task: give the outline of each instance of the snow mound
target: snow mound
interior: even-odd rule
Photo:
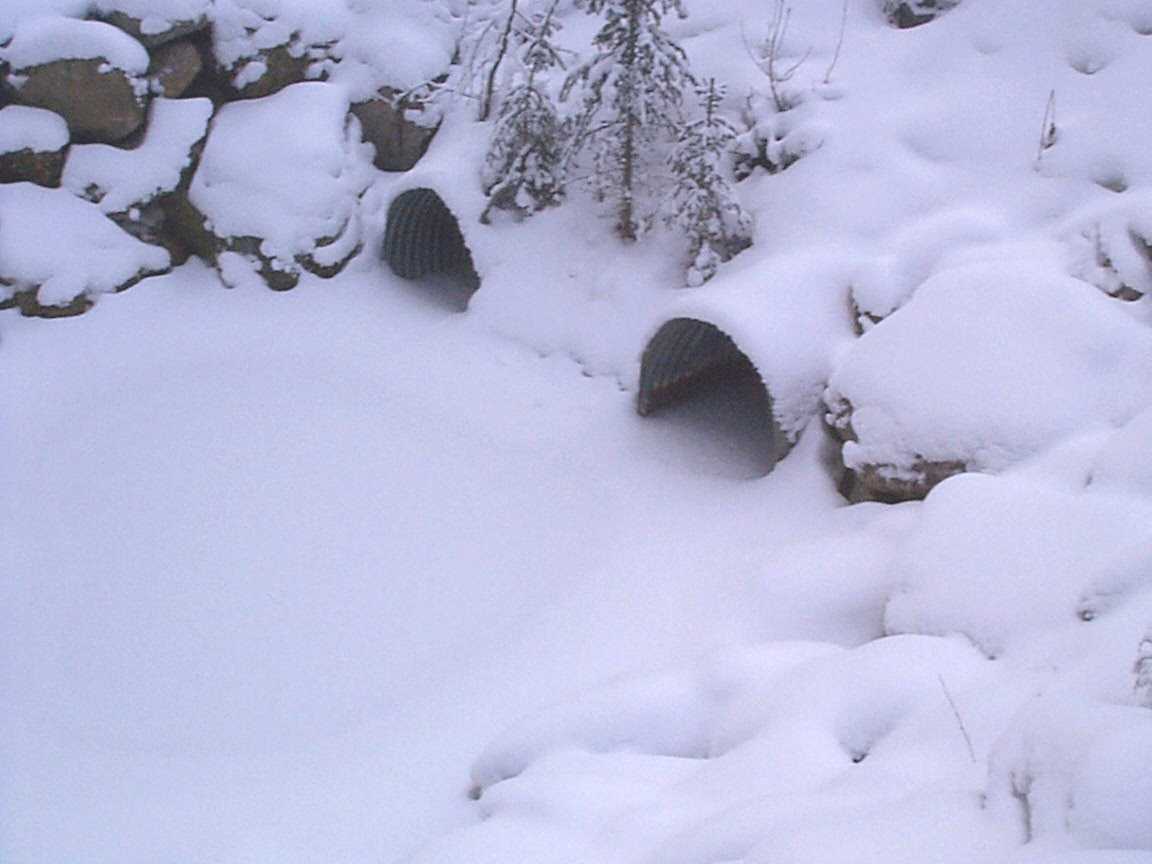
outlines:
[[[55,152],[63,149],[69,143],[69,135],[67,125],[63,118],[53,112],[43,109],[17,105],[10,105],[0,110],[0,154],[29,150],[35,152]]]
[[[1094,488],[1102,488],[1137,493],[1152,497],[1152,408],[1141,413],[1111,436],[1099,453],[1091,472],[1091,482]]]
[[[687,864],[721,861],[914,861],[928,847],[932,861],[1001,861],[1015,838],[990,823],[979,803],[985,776],[977,763],[1019,702],[998,690],[999,670],[961,641],[911,635],[884,639],[850,650],[814,643],[781,643],[726,652],[696,668],[615,686],[576,705],[552,710],[512,728],[481,757],[473,771],[484,823],[430,848],[418,861],[496,861],[502,853],[540,842],[541,862],[567,862],[595,849],[601,860],[638,862],[656,860]]]
[[[99,144],[74,146],[69,154],[62,180],[64,187],[99,204],[104,213],[122,213],[147,203],[158,195],[173,191],[190,165],[194,146],[204,138],[214,108],[209,99],[153,99],[146,137],[139,147],[129,150]]]
[[[1123,587],[1123,594],[1152,581],[1152,503],[1121,499],[1109,494],[1064,490],[1028,477],[963,475],[941,483],[926,499],[921,519],[893,564],[901,586],[888,603],[886,619],[889,631],[939,634],[962,633],[993,657],[1002,654],[1014,640],[1098,616],[1103,611],[1100,599]]]
[[[1095,426],[1124,423],[1152,401],[1152,333],[1086,284],[1047,269],[1000,261],[955,268],[928,280],[905,307],[865,334],[840,360],[826,396],[841,425],[850,424],[842,455],[848,467],[878,466],[894,475],[915,475],[924,463],[961,463],[971,470],[998,471],[1078,431]]]
[[[18,71],[60,60],[81,59],[100,59],[112,67],[136,75],[143,75],[149,67],[149,56],[144,47],[116,27],[98,21],[84,21],[55,16],[28,18],[18,25],[9,45],[0,50],[0,57]]]
[[[44,306],[63,306],[82,296],[116,291],[144,276],[165,270],[169,265],[168,253],[162,249],[142,243],[126,233],[105,217],[95,205],[82,201],[63,189],[46,189],[30,184],[22,183],[0,187],[0,284],[8,286],[10,293],[36,290],[38,302]]]
[[[354,102],[370,99],[386,86],[399,90],[411,89],[442,75],[448,70],[456,43],[456,28],[446,25],[434,5],[413,0],[370,0],[356,5],[357,13],[342,39],[332,49],[331,54],[338,62],[325,64],[331,80],[348,87]]]
[[[90,7],[90,0],[6,0],[0,9],[0,44],[6,42],[13,34],[18,25],[27,18],[57,15],[72,17],[82,17]]]
[[[343,89],[323,83],[310,82],[293,85],[269,97],[225,105],[214,119],[200,165],[189,189],[189,200],[206,219],[210,230],[219,238],[258,238],[260,255],[290,269],[299,256],[309,256],[325,267],[345,259],[359,242],[358,200],[372,179],[370,150],[360,142],[358,123],[348,117],[349,102]]]

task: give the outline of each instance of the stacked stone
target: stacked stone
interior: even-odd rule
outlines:
[[[372,148],[347,147],[349,159],[387,171],[409,170],[424,153],[436,128],[422,119],[424,100],[385,86],[356,105],[334,95],[335,87],[306,82],[324,81],[336,63],[330,42],[312,44],[278,20],[233,15],[224,28],[214,18],[214,0],[94,0],[89,20],[57,16],[37,16],[18,22],[7,41],[0,44],[0,184],[33,184],[59,196],[77,196],[93,206],[90,219],[106,219],[142,242],[166,249],[172,262],[181,263],[192,251],[217,266],[223,253],[245,257],[272,288],[292,287],[302,269],[324,277],[336,274],[359,248],[359,221],[350,213],[337,228],[313,239],[312,250],[294,257],[269,250],[269,237],[220,233],[214,226],[229,220],[204,212],[192,191],[205,151],[219,164],[226,158],[210,141],[217,119],[229,103],[260,103],[290,88],[305,87],[304,94],[274,103],[287,107],[311,100],[326,106],[320,113],[335,128],[315,130],[318,136],[367,142]],[[62,298],[0,260],[0,306],[18,306],[26,315],[53,316],[83,312],[92,305],[90,296]],[[119,290],[162,270],[151,255],[152,268],[101,291]],[[280,142],[245,136],[248,147],[275,149]],[[245,122],[245,111],[229,111],[225,127]],[[344,185],[360,169],[352,165],[342,172]],[[292,135],[294,117],[283,117],[283,132]],[[4,221],[20,218],[15,212],[0,215],[0,233]],[[340,117],[330,110],[334,100],[342,105]],[[245,155],[261,165],[261,151]]]

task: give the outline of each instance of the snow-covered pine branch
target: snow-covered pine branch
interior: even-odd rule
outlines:
[[[529,17],[519,15],[511,20],[516,28],[514,38],[521,49],[515,59],[518,65],[511,88],[502,100],[483,170],[484,190],[490,201],[480,218],[483,223],[489,223],[493,208],[510,211],[520,218],[557,203],[563,198],[566,177],[561,120],[547,88],[547,72],[563,65],[559,52],[552,41],[559,26],[555,13],[560,0],[550,0],[547,10]]]
[[[577,90],[582,101],[569,129],[574,154],[591,150],[593,189],[599,198],[614,200],[617,214],[616,231],[623,240],[636,240],[642,220],[636,203],[648,167],[644,158],[660,135],[671,138],[675,133],[683,91],[694,83],[685,53],[662,28],[663,16],[671,12],[686,17],[682,0],[576,0],[576,5],[591,14],[604,16],[604,24],[593,40],[596,55],[573,71],[565,83],[562,99]]]
[[[751,244],[752,219],[739,203],[729,180],[728,161],[738,133],[719,110],[726,90],[713,79],[696,85],[701,117],[683,126],[667,164],[675,183],[666,205],[665,220],[685,232],[689,241],[688,286],[699,286],[714,276],[720,264],[730,259]]]

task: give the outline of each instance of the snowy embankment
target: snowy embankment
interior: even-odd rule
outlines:
[[[750,176],[735,188],[756,219],[755,243],[702,289],[682,292],[684,239],[659,227],[635,247],[618,244],[601,207],[578,189],[561,208],[486,227],[478,173],[489,130],[458,108],[413,170],[382,174],[355,135],[401,90],[436,76],[452,54],[453,7],[397,0],[98,0],[95,13],[126,16],[142,45],[197,32],[216,63],[206,97],[162,98],[132,39],[109,24],[33,14],[86,15],[91,3],[8,1],[0,16],[9,87],[25,86],[25,66],[110,55],[99,75],[130,77],[138,147],[85,143],[36,108],[3,108],[0,151],[60,156],[51,182],[0,184],[0,291],[29,314],[85,313],[55,322],[0,311],[0,520],[0,859],[6,864],[192,862],[751,864],[1149,864],[1152,860],[1152,263],[1152,19],[1145,0],[908,2],[947,11],[913,30],[893,28],[882,0],[796,2],[779,60],[792,67],[786,110],[775,109],[748,51],[772,30],[762,0],[688,1],[689,17],[669,24],[700,72],[726,81]],[[776,419],[797,444],[768,477],[738,403],[641,420],[632,411],[639,354],[657,326],[675,316],[706,320],[730,335],[771,391]],[[433,188],[459,220],[482,285],[461,316],[424,284],[399,280],[378,260],[390,203],[415,188]],[[198,259],[115,293],[176,260],[145,229],[176,214],[195,224]],[[927,496],[923,502],[847,505],[836,489],[846,467],[876,498]],[[592,24],[564,3],[564,46],[586,51]],[[425,117],[405,128],[424,152]]]

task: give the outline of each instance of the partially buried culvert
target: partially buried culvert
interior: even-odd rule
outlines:
[[[430,188],[418,188],[402,193],[389,206],[382,256],[396,275],[407,280],[435,281],[446,287],[458,290],[466,296],[478,289],[480,281],[457,219],[437,193]]]
[[[689,435],[711,448],[721,458],[729,458],[753,474],[768,474],[788,447],[774,414],[771,396],[754,364],[728,334],[709,322],[692,318],[675,318],[662,325],[646,346],[642,358],[636,409],[641,416],[659,414],[683,426]]]

